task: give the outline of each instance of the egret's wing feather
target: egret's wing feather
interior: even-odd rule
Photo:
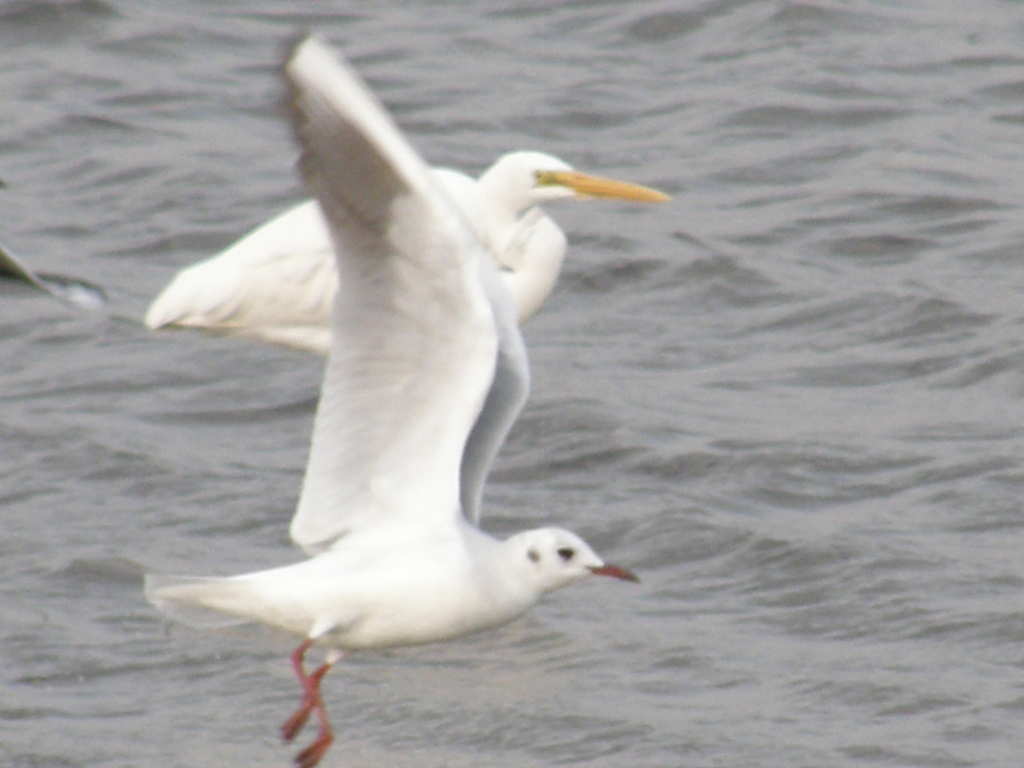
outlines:
[[[337,282],[331,238],[317,203],[314,199],[291,208],[258,228],[219,254],[182,270],[152,303],[146,314],[145,324],[152,329],[168,326],[187,327],[254,338],[325,354],[328,350],[330,313]]]
[[[307,39],[295,47],[285,67],[292,123],[303,151],[300,163],[305,178],[321,204],[335,243],[340,284],[332,324],[333,339],[314,427],[311,451],[298,509],[291,526],[292,538],[309,552],[322,551],[351,529],[390,522],[448,525],[460,511],[459,478],[463,450],[493,380],[498,341],[494,317],[480,277],[483,249],[419,157],[356,76],[315,39]]]
[[[484,218],[481,211],[481,202],[476,180],[466,174],[452,169],[441,167],[431,168],[432,176],[464,216],[468,224],[480,241],[486,245],[486,235],[481,229],[484,225]]]

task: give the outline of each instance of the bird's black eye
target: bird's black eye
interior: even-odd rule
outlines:
[[[563,547],[558,549],[557,550],[557,554],[562,560],[567,562],[573,558],[575,552],[572,548],[568,547]]]
[[[535,549],[532,548],[528,550],[527,555],[530,561],[535,563],[540,560],[540,556],[539,552]]]

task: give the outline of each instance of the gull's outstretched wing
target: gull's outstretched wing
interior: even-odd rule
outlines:
[[[358,77],[312,37],[295,46],[285,66],[292,124],[302,150],[300,169],[321,205],[335,243],[340,283],[332,323],[333,339],[314,427],[311,450],[298,509],[291,526],[292,539],[309,552],[323,551],[344,533],[371,525],[446,525],[460,513],[460,475],[463,451],[494,379],[499,341],[494,314],[480,274],[486,257],[478,240],[420,159]]]

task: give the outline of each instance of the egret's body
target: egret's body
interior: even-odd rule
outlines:
[[[314,426],[310,456],[290,536],[312,557],[296,564],[227,578],[147,577],[147,597],[173,614],[223,614],[227,620],[259,620],[305,638],[291,657],[303,691],[303,703],[282,729],[285,739],[293,740],[313,712],[320,720],[320,737],[296,758],[301,767],[316,765],[333,739],[319,693],[319,682],[343,651],[440,641],[498,626],[522,614],[547,593],[595,574],[635,580],[628,571],[606,564],[576,535],[556,527],[527,531],[500,542],[477,529],[482,483],[492,460],[524,402],[528,387],[527,362],[513,301],[466,218],[359,80],[314,39],[297,45],[285,67],[293,127],[303,151],[300,167],[328,222],[340,279],[331,326],[332,342]],[[303,655],[314,642],[329,649],[328,661],[311,674],[304,669]]]
[[[316,200],[310,200],[295,206],[257,228],[222,253],[182,270],[152,303],[144,319],[148,327],[180,326],[248,337],[326,355],[330,347],[330,316],[338,281],[329,229]],[[519,322],[525,321],[541,307],[554,288],[567,249],[566,237],[559,227],[537,205],[543,201],[576,197],[601,197],[646,201],[667,199],[653,189],[577,173],[563,161],[545,153],[520,151],[503,155],[477,181],[452,169],[432,169],[434,177],[464,217],[501,273],[516,305]]]

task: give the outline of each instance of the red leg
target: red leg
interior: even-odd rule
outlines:
[[[291,742],[305,723],[311,710],[309,679],[305,672],[304,663],[304,654],[313,644],[312,639],[307,639],[295,649],[291,655],[292,666],[304,694],[303,699],[298,709],[285,723],[282,727],[282,737],[284,741]]]
[[[333,741],[333,735],[320,694],[320,681],[333,665],[334,661],[330,659],[311,674],[306,674],[303,661],[305,653],[314,642],[308,638],[290,656],[296,675],[303,690],[303,699],[295,713],[286,721],[282,728],[282,737],[287,742],[292,741],[307,722],[311,713],[316,712],[320,727],[320,732],[316,740],[296,757],[295,761],[299,768],[313,768],[322,758]]]
[[[315,707],[320,725],[320,731],[315,741],[296,756],[295,763],[300,768],[312,768],[319,763],[333,741],[333,733],[328,721],[325,709],[318,696],[318,701]]]
[[[282,737],[285,742],[292,742],[305,725],[316,704],[320,700],[319,693],[319,681],[331,668],[331,664],[324,664],[308,676],[303,676],[300,680],[304,690],[303,699],[298,708],[282,727]],[[311,697],[310,690],[307,686],[312,681],[315,692]]]

